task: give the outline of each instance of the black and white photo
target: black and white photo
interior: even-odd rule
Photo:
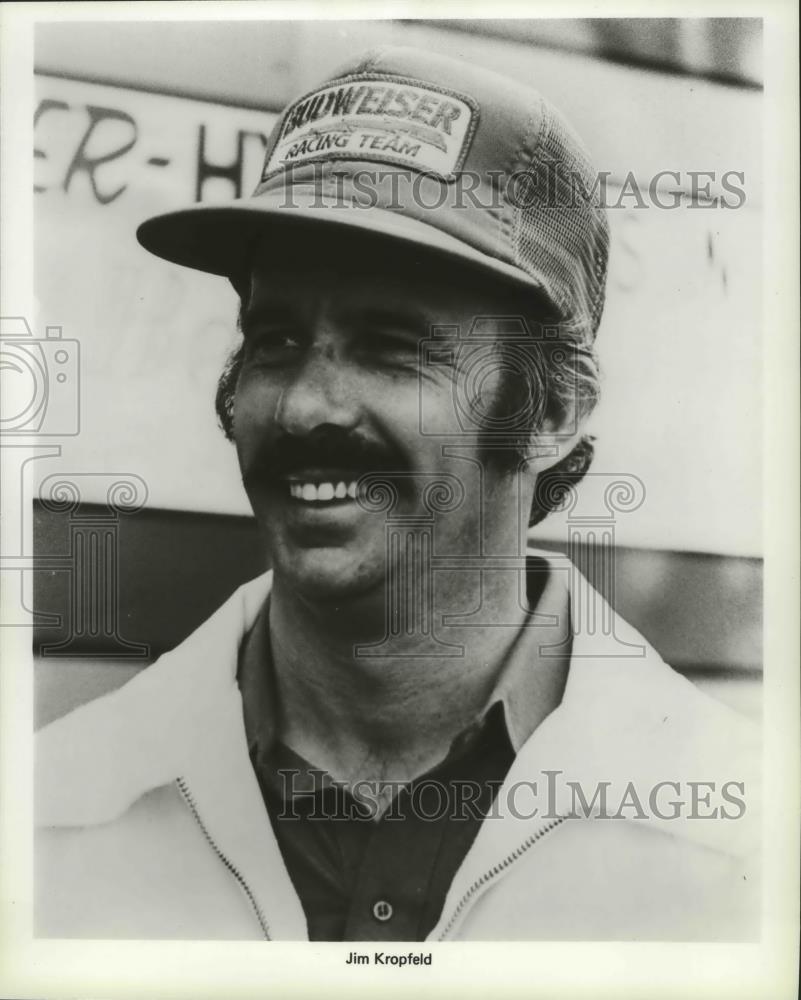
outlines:
[[[763,673],[777,658],[771,531],[785,531],[785,554],[797,551],[797,528],[774,496],[776,361],[790,340],[770,325],[774,165],[763,155],[774,114],[763,90],[771,16],[577,18],[374,15],[357,20],[272,15],[267,4],[221,14],[126,11],[126,16],[38,17],[31,25],[31,233],[31,300],[2,295],[3,625],[31,662],[31,947],[159,943],[160,948],[247,947],[257,966],[289,943],[312,950],[290,981],[297,992],[330,967],[331,982],[364,990],[398,976],[425,989],[461,982],[451,949],[510,945],[544,956],[557,989],[591,979],[588,965],[560,966],[555,949],[597,947],[602,964],[621,948],[715,947],[743,965],[737,988],[746,991],[753,955],[793,924],[772,917],[779,832],[797,796],[797,739],[779,776],[775,683],[798,692],[793,645],[763,687]],[[607,967],[595,982],[622,991],[636,981]]]

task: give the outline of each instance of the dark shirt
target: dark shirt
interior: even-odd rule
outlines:
[[[240,648],[238,680],[243,694],[246,732],[251,759],[287,870],[304,908],[310,940],[423,940],[436,924],[452,881],[486,816],[520,746],[561,699],[569,658],[566,591],[549,574],[543,560],[529,560],[528,597],[537,614],[521,632],[501,669],[491,698],[476,720],[454,740],[443,762],[397,790],[378,820],[373,817],[377,790],[368,786],[348,791],[281,742],[276,731],[277,705],[269,631],[269,598]]]

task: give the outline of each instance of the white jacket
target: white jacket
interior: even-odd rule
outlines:
[[[565,697],[522,747],[496,800],[498,815],[486,819],[452,883],[431,940],[741,940],[759,936],[758,874],[752,861],[758,841],[760,751],[757,728],[671,670],[637,632],[614,616],[617,637],[646,647],[644,657],[619,657],[576,628]],[[183,643],[118,690],[84,706],[39,731],[36,742],[35,930],[38,936],[152,939],[307,939],[305,916],[281,857],[247,751],[236,669],[239,645],[270,589],[270,573],[245,585]],[[691,781],[716,783],[700,789],[696,814],[723,807],[731,816],[741,812],[720,797],[724,782],[742,783],[745,812],[738,818],[688,818]],[[584,818],[565,818],[577,805],[567,781],[579,781],[586,801],[607,781],[607,818]],[[661,782],[678,782],[679,794],[661,784],[655,811],[669,815],[672,798],[685,800],[680,819],[660,819],[649,806],[648,793]],[[611,818],[631,782],[647,816],[638,818],[634,807],[619,810],[623,818]],[[599,612],[612,613],[597,592],[591,591]],[[530,782],[539,783],[536,802]]]

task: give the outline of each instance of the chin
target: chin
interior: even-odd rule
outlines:
[[[367,560],[363,558],[356,558],[340,549],[332,548],[314,548],[292,553],[285,558],[277,554],[273,564],[276,582],[291,589],[301,596],[319,601],[332,602],[377,596],[383,601],[386,579],[385,559]]]

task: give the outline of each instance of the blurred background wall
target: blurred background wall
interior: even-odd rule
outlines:
[[[239,584],[264,566],[232,450],[216,427],[213,405],[215,380],[235,337],[236,298],[225,280],[185,271],[149,257],[133,238],[141,219],[188,203],[249,194],[260,171],[265,139],[278,109],[355,51],[384,43],[419,45],[505,72],[537,87],[568,116],[620,200],[610,211],[612,242],[608,302],[598,341],[605,375],[604,400],[593,420],[599,446],[594,472],[635,476],[644,486],[644,503],[615,519],[615,605],[678,669],[738,707],[756,716],[761,662],[761,287],[761,28],[758,20],[569,20],[51,23],[38,25],[36,36],[35,188],[37,337],[56,326],[77,373],[48,412],[49,432],[63,435],[61,457],[34,462],[42,483],[55,473],[80,475],[82,506],[73,511],[34,506],[38,569],[35,575],[40,722],[120,680],[181,639]],[[111,623],[83,621],[87,600],[73,586],[78,513],[115,551],[103,572],[115,593]],[[137,476],[147,490],[142,511],[104,521],[110,473]],[[544,547],[566,548],[567,517],[554,515],[537,529]],[[641,206],[628,178],[645,187],[664,170],[656,188],[668,209]]]

